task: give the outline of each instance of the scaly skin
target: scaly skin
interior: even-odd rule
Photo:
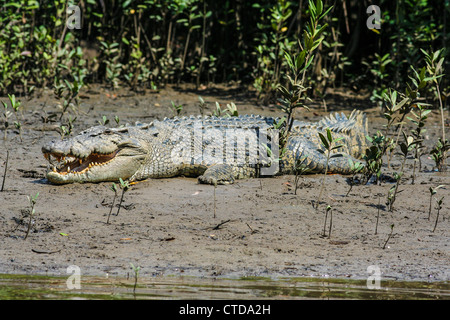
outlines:
[[[316,150],[323,149],[318,134],[328,128],[332,130],[334,138],[343,137],[339,143],[344,146],[335,152],[342,153],[343,157],[331,158],[328,167],[329,172],[346,174],[352,171],[347,158],[359,158],[366,148],[365,139],[367,132],[367,123],[365,115],[355,110],[348,118],[343,115],[330,116],[317,123],[308,123],[295,121],[281,160],[276,162],[278,146],[276,140],[275,130],[272,128],[278,119],[251,115],[227,118],[207,117],[189,117],[169,119],[119,128],[93,127],[71,138],[49,142],[42,147],[43,154],[50,162],[47,177],[49,181],[56,184],[111,181],[125,180],[136,181],[151,178],[171,177],[180,175],[198,177],[201,183],[218,184],[233,183],[235,179],[248,178],[261,175],[290,174],[300,167],[306,167],[312,172],[321,172],[325,170],[326,156]],[[267,134],[269,143],[263,139]],[[271,150],[268,157],[267,149]]]

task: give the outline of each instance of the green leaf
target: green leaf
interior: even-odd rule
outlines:
[[[408,152],[408,148],[406,144],[405,143],[401,143],[400,146],[400,148],[403,154],[406,156]]]
[[[330,6],[325,13],[324,13],[319,17],[319,21],[320,20],[328,14],[333,8],[333,6]]]
[[[313,45],[310,50],[311,51],[315,50],[320,44],[324,38],[322,37],[319,39],[314,41],[313,44]]]
[[[409,98],[404,98],[399,104],[395,105],[393,109],[391,110],[394,112],[395,112],[403,107],[409,100]]]
[[[421,115],[422,115],[422,118],[428,115],[432,110],[426,110],[424,111],[423,111]]]
[[[434,52],[433,57],[433,61],[436,61],[439,56],[441,52],[441,50],[438,50]]]
[[[336,153],[332,155],[331,154],[330,158],[335,158],[342,157],[344,156],[340,153]]]
[[[418,79],[422,81],[424,80],[425,76],[426,69],[427,68],[423,67],[422,68],[420,71],[419,77]]]
[[[306,52],[307,51],[303,50],[297,55],[295,63],[295,66],[297,70],[300,70],[301,66],[303,65],[305,60]]]
[[[326,130],[328,140],[331,144],[333,141],[331,131],[328,127]]]
[[[326,23],[322,26],[317,30],[316,29],[316,34],[314,35],[318,36],[325,31],[325,30],[328,26],[328,24]]]
[[[286,61],[290,68],[294,70],[295,67],[293,63],[292,58],[290,54],[291,53],[289,53],[285,51],[284,57]]]
[[[308,60],[304,68],[305,69],[307,69],[310,65],[312,62],[314,58],[314,55],[311,55],[310,59]]]
[[[323,134],[322,133],[318,133],[321,140],[322,140],[322,144],[324,145],[326,149],[329,149],[329,144],[327,140]]]
[[[316,15],[320,15],[319,16],[322,14],[323,8],[323,4],[321,0],[317,0],[316,3]]]
[[[309,0],[309,8],[311,12],[311,17],[315,19],[316,13],[316,6],[315,6],[313,1],[311,0]]]
[[[15,6],[13,7],[20,8],[21,6],[22,5],[14,2],[9,2],[11,3],[3,4],[3,8],[4,6],[5,8],[11,6]]]
[[[289,92],[284,86],[280,85],[279,85],[278,89],[283,96],[283,97],[287,98],[291,96],[291,94]]]
[[[440,70],[444,61],[444,58],[441,58],[439,62],[437,63],[436,67],[436,71],[439,72],[440,72]]]
[[[129,6],[132,1],[133,0],[127,0],[123,2],[122,7],[122,8],[126,9],[125,8]]]

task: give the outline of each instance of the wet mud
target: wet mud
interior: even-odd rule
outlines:
[[[61,114],[50,91],[39,97],[21,101],[24,107],[22,142],[17,130],[8,130],[7,141],[0,141],[0,177],[3,178],[6,149],[9,153],[4,190],[0,195],[1,210],[0,221],[0,273],[64,275],[69,265],[78,265],[83,275],[125,275],[133,272],[129,263],[140,267],[140,276],[159,276],[174,275],[234,278],[253,276],[258,277],[319,277],[365,279],[370,276],[374,266],[380,271],[382,280],[447,281],[449,277],[449,219],[450,183],[449,174],[436,172],[428,155],[422,157],[422,171],[416,172],[414,185],[411,180],[413,158],[408,159],[393,213],[388,211],[385,204],[388,191],[394,184],[391,174],[400,168],[400,156],[394,155],[389,167],[382,168],[387,178],[380,184],[354,185],[349,193],[349,176],[326,175],[322,203],[317,210],[313,209],[322,181],[323,175],[301,175],[295,195],[295,177],[290,175],[240,180],[232,185],[214,187],[197,183],[196,179],[183,177],[149,180],[137,183],[126,193],[118,216],[116,203],[108,225],[107,220],[114,194],[110,189],[112,183],[57,185],[49,184],[45,177],[47,163],[41,152],[43,142],[59,137],[57,122],[51,122],[52,114]],[[110,120],[109,125],[115,126],[114,116],[118,115],[121,123],[147,122],[172,116],[171,102],[184,105],[181,115],[199,114],[198,95],[208,103],[205,113],[212,114],[217,100],[225,108],[227,103],[235,102],[240,114],[281,115],[275,105],[259,106],[246,90],[223,87],[200,91],[170,88],[144,94],[112,91],[96,86],[83,94],[78,110],[69,112],[75,117],[74,134],[96,124],[105,116]],[[299,120],[316,121],[329,112],[339,111],[349,114],[355,107],[368,113],[370,134],[382,129],[384,122],[378,109],[369,107],[367,99],[343,93],[330,95],[326,113],[322,104],[312,105],[311,110],[298,113]],[[436,108],[428,119],[425,145],[430,148],[440,134],[440,113]],[[434,198],[445,196],[436,228],[433,233],[437,212],[434,199],[429,220],[430,187],[442,186]],[[30,206],[27,197],[39,192],[29,236],[24,239],[28,227]],[[333,207],[329,213],[324,235],[326,205]],[[332,220],[331,237],[329,233],[330,216]]]

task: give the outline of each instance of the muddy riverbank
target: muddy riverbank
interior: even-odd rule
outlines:
[[[236,184],[217,187],[214,205],[214,187],[197,183],[196,179],[182,177],[144,181],[135,185],[125,194],[123,206],[117,217],[115,208],[108,224],[106,222],[113,196],[109,183],[52,186],[45,178],[46,162],[40,151],[43,142],[59,136],[56,123],[45,121],[53,113],[59,112],[50,91],[41,97],[23,101],[24,111],[22,140],[17,132],[9,129],[7,141],[0,141],[0,175],[2,179],[7,149],[9,158],[4,190],[0,195],[1,210],[0,221],[0,273],[64,275],[69,265],[78,265],[84,275],[98,275],[111,274],[123,276],[131,272],[130,263],[140,267],[140,276],[175,275],[229,278],[247,276],[277,277],[296,276],[365,279],[369,276],[368,266],[377,266],[383,280],[448,281],[450,273],[449,226],[450,175],[433,171],[433,161],[426,156],[422,157],[422,171],[416,174],[415,183],[411,185],[412,159],[407,160],[406,178],[401,185],[394,212],[388,212],[384,206],[387,193],[393,183],[356,185],[346,197],[349,186],[346,175],[327,175],[323,205],[316,212],[311,204],[316,198],[322,179],[319,174],[300,177],[298,193],[294,194],[294,176],[238,180]],[[258,106],[246,91],[227,88],[210,89],[198,92],[168,88],[158,92],[139,95],[132,93],[114,93],[99,87],[83,93],[74,124],[75,133],[94,125],[105,115],[113,127],[116,114],[122,123],[145,122],[171,115],[170,102],[183,105],[182,115],[198,114],[198,95],[207,102],[207,113],[211,113],[217,101],[224,105],[235,102],[241,114],[280,115],[275,106]],[[382,128],[383,122],[377,108],[368,108],[366,99],[339,94],[327,104],[328,112],[341,111],[349,114],[354,107],[364,110],[368,113],[371,134]],[[429,188],[442,185],[437,196],[445,196],[436,230],[432,232],[436,216],[435,208],[428,220]],[[427,122],[427,147],[432,146],[440,133],[439,112],[435,109]],[[24,239],[28,223],[28,196],[38,194],[35,219],[28,238]],[[322,236],[326,204],[332,206],[333,221],[331,238]],[[322,106],[318,105],[298,116],[302,120],[316,121],[326,113]],[[390,175],[399,168],[399,159],[394,156],[391,169],[385,168],[385,174]],[[381,208],[378,212],[379,195]]]

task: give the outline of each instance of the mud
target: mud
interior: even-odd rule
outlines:
[[[9,154],[4,190],[0,195],[1,210],[0,221],[0,273],[65,275],[68,265],[78,265],[84,275],[112,275],[125,276],[133,271],[129,265],[140,266],[140,276],[158,276],[175,275],[234,278],[249,276],[276,277],[295,276],[367,279],[369,266],[378,266],[383,280],[445,281],[449,279],[449,224],[450,176],[433,170],[433,162],[426,154],[422,158],[422,171],[416,174],[415,183],[411,185],[412,157],[406,161],[405,177],[402,181],[393,213],[386,210],[386,195],[394,183],[388,179],[380,185],[355,185],[348,195],[348,176],[328,175],[325,180],[323,202],[317,211],[312,207],[322,183],[322,175],[301,176],[296,194],[294,176],[285,176],[240,180],[233,185],[215,187],[196,183],[196,179],[182,177],[143,181],[133,186],[125,195],[120,213],[117,217],[117,200],[108,224],[106,223],[113,198],[111,183],[59,185],[50,185],[45,178],[46,162],[40,150],[44,141],[59,137],[56,123],[43,121],[54,113],[61,114],[50,91],[30,100],[22,99],[24,110],[22,142],[17,130],[8,130],[7,141],[0,141],[0,175],[2,179],[7,149]],[[121,123],[145,122],[171,115],[170,102],[183,105],[182,115],[199,114],[198,95],[207,102],[206,113],[211,113],[217,100],[225,108],[227,103],[235,102],[240,114],[253,113],[268,115],[280,115],[275,106],[258,106],[247,90],[223,87],[199,91],[170,88],[142,95],[128,92],[112,92],[99,86],[83,93],[79,110],[69,112],[76,117],[74,133],[96,124],[105,114],[115,127],[114,116],[119,116]],[[335,93],[327,101],[327,112],[342,111],[348,113],[354,108],[365,110],[369,116],[371,134],[382,128],[384,123],[377,108],[370,108],[366,98]],[[428,119],[426,146],[430,148],[440,134],[440,116],[437,108]],[[428,215],[430,196],[429,188],[442,185],[435,198],[445,196],[436,229],[432,233],[437,213],[434,204],[430,219]],[[319,103],[298,115],[298,119],[314,121],[326,114],[323,104]],[[39,193],[29,237],[24,239],[28,225],[29,204],[27,196]],[[329,216],[324,237],[323,234],[326,205],[332,206],[332,236],[328,238]],[[390,168],[382,168],[388,178],[400,167],[399,155],[394,155]]]

